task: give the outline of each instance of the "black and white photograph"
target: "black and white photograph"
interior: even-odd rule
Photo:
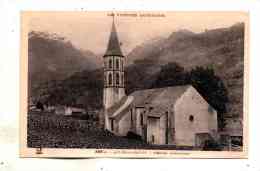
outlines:
[[[22,76],[20,88],[25,91],[21,92],[20,130],[21,156],[45,156],[55,157],[57,149],[60,155],[78,157],[84,156],[133,157],[171,157],[176,155],[190,157],[212,157],[237,158],[247,156],[247,122],[248,112],[247,108],[248,36],[248,12],[171,12],[131,11],[77,12],[54,11],[38,12],[25,11],[21,14],[22,18],[21,29],[21,70]],[[83,154],[77,155],[82,150]]]

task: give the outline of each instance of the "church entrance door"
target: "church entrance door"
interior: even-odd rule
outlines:
[[[148,117],[147,128],[147,139],[148,143],[153,144],[160,144],[160,138],[159,140],[160,134],[160,130],[159,132],[160,128],[159,126],[160,120],[160,118],[154,117]]]

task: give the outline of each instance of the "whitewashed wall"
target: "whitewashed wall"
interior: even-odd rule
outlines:
[[[175,137],[176,143],[177,145],[194,146],[195,144],[195,134],[198,133],[211,133],[213,129],[214,130],[217,130],[217,115],[216,111],[212,112],[209,112],[209,105],[197,92],[193,87],[191,87],[187,89],[187,90],[180,99],[178,99],[174,107],[175,111]],[[190,115],[193,115],[194,119],[193,121],[190,121],[189,118]]]
[[[129,110],[118,123],[119,131],[119,135],[124,136],[126,136],[131,127],[131,116]]]

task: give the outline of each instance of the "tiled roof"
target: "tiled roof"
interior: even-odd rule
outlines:
[[[141,106],[150,105],[148,104],[155,106],[162,106],[166,105],[166,106],[170,105],[167,103],[169,103],[173,104],[187,89],[187,88],[191,86],[192,85],[184,85],[182,86],[177,86],[167,87],[152,89],[148,89],[144,90],[136,91],[131,94],[130,95],[134,97],[133,105],[136,106]]]
[[[175,103],[178,98],[190,87],[190,85],[187,85],[183,86],[178,86],[159,88],[153,89],[149,89],[136,91],[129,95],[133,97],[133,101],[131,103],[115,116],[113,116],[113,118],[118,119],[122,117],[131,107],[132,106],[151,106],[154,108],[150,111],[146,111],[148,112],[148,116],[160,116],[167,111],[169,106]],[[117,103],[107,110],[108,115],[111,117],[121,106],[125,104],[129,96],[125,96]]]

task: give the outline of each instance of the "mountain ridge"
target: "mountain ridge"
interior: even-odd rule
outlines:
[[[28,64],[29,78],[28,82],[29,86],[29,90],[35,89],[38,85],[46,83],[50,81],[57,80],[62,80],[67,78],[77,72],[83,71],[88,68],[88,70],[93,70],[97,68],[97,67],[93,59],[96,57],[94,53],[88,50],[86,50],[83,52],[78,49],[69,41],[55,33],[53,34],[42,32],[31,31],[28,36]]]
[[[228,113],[233,116],[243,117],[243,89],[243,80],[244,76],[243,72],[244,64],[244,23],[239,23],[230,27],[211,30],[205,30],[205,32],[195,33],[185,30],[174,32],[167,38],[157,38],[150,42],[145,42],[133,49],[127,56],[129,64],[126,68],[126,92],[128,94],[136,90],[150,88],[151,86],[157,78],[162,66],[172,62],[175,62],[181,65],[187,71],[188,71],[198,66],[213,68],[215,72],[223,81],[228,91],[229,102],[227,103]],[[91,108],[101,109],[102,105],[102,97],[103,73],[102,69],[100,68],[92,71],[86,70],[76,72],[64,80],[60,82],[60,86],[53,86],[46,94],[52,94],[54,96],[59,96],[56,90],[60,91],[62,95],[56,100],[69,98],[73,100],[68,100],[64,103],[72,104],[83,96],[85,105]]]

